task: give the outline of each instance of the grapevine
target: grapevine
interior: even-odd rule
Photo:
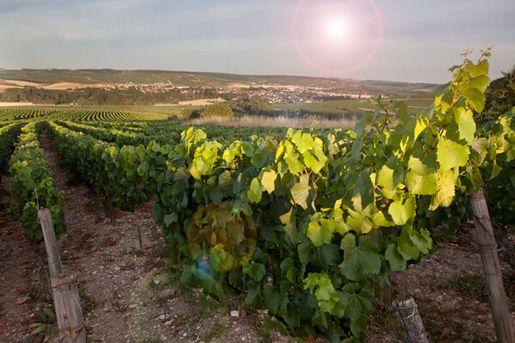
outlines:
[[[12,176],[14,200],[16,205],[16,210],[20,214],[25,233],[29,239],[38,241],[43,239],[41,228],[37,218],[37,212],[39,208],[48,208],[51,212],[55,230],[57,234],[63,233],[65,228],[64,221],[64,217],[61,205],[62,199],[62,195],[57,189],[53,177],[43,156],[43,151],[38,142],[38,131],[41,123],[35,122],[31,122],[23,127],[15,150],[11,157],[9,171]]]
[[[173,148],[152,143],[147,146],[147,163],[151,164],[151,182],[156,188],[155,220],[163,227],[166,241],[174,253],[176,263],[182,270],[182,280],[192,286],[202,286],[206,292],[222,300],[227,289],[245,294],[245,305],[266,309],[290,334],[313,335],[322,329],[333,341],[364,339],[368,313],[377,292],[388,283],[388,276],[391,272],[405,269],[409,263],[415,262],[432,249],[432,240],[427,229],[415,225],[417,211],[433,211],[452,204],[457,190],[467,187],[475,177],[474,160],[475,125],[472,113],[481,111],[484,105],[484,91],[489,83],[487,53],[476,63],[469,60],[454,69],[454,78],[446,92],[435,99],[431,109],[414,117],[410,116],[404,103],[396,103],[391,111],[379,111],[364,118],[354,131],[325,134],[289,130],[281,142],[271,138],[255,138],[249,141],[235,141],[227,147],[209,139],[202,130],[189,129],[183,132],[181,142]],[[205,207],[217,202],[230,203],[235,214],[241,211],[252,215],[258,229],[257,247],[237,269],[221,268],[236,257],[217,243],[204,248],[205,266],[199,267],[188,246],[188,237],[192,237],[190,221]]]

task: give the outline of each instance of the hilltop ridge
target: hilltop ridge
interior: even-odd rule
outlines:
[[[168,83],[175,86],[192,87],[255,87],[275,85],[280,86],[292,86],[334,88],[360,92],[373,93],[401,94],[405,95],[429,92],[439,85],[430,83],[416,83],[380,80],[359,80],[322,77],[283,75],[250,75],[226,73],[155,70],[129,70],[105,69],[0,69],[0,79],[30,82],[39,84],[74,83],[84,84],[84,86],[99,84],[120,84],[124,83],[147,84]]]

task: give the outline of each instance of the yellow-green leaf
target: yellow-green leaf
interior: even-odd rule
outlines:
[[[409,170],[419,175],[424,175],[428,174],[432,172],[432,170],[418,158],[411,156],[410,157],[408,162],[408,166]]]
[[[395,189],[394,188],[393,178],[394,170],[385,165],[383,165],[383,166],[379,171],[377,174],[377,184],[382,187],[383,194],[386,198],[391,199],[393,198]]]
[[[268,193],[271,194],[275,189],[275,181],[277,177],[277,173],[273,170],[269,170],[271,171],[265,171],[262,176],[261,181],[262,184]]]
[[[247,196],[250,202],[257,203],[261,201],[263,188],[261,184],[257,178],[254,178],[251,182],[249,189],[247,193]]]
[[[473,118],[473,112],[460,107],[455,110],[455,120],[458,125],[460,139],[465,139],[470,145],[473,141],[476,128],[475,122]]]
[[[427,119],[421,117],[417,119],[414,131],[414,141],[416,141],[418,137],[427,127]]]
[[[378,211],[380,212],[375,213],[372,218],[374,224],[379,227],[389,227],[394,225],[395,224],[387,219],[382,211]]]
[[[405,181],[409,191],[414,194],[423,195],[431,195],[436,193],[437,189],[436,182],[436,178],[435,174],[420,175],[414,171],[410,171],[406,174]]]
[[[442,137],[438,142],[437,147],[437,160],[440,164],[441,170],[449,170],[455,167],[465,166],[468,160],[469,152],[469,146],[459,144],[448,139]]]
[[[435,195],[433,196],[431,204],[429,208],[432,211],[436,209],[440,206],[446,207],[450,205],[455,195],[455,188],[457,177],[455,173],[451,170],[444,171],[438,171],[436,175],[437,191]]]
[[[396,225],[403,225],[409,220],[415,216],[415,200],[413,196],[409,196],[404,202],[402,198],[391,203],[389,207],[388,212]]]
[[[300,181],[296,183],[290,190],[294,203],[300,206],[304,209],[307,209],[308,205],[307,201],[309,196],[310,187],[308,183],[309,177],[306,173],[300,177]]]
[[[297,243],[298,238],[298,234],[293,207],[290,211],[286,213],[279,217],[279,218],[281,222],[284,226],[284,228],[288,236],[293,243]]]
[[[309,223],[306,233],[307,236],[316,247],[319,247],[325,244],[329,244],[331,242],[333,231],[332,233],[330,225],[321,225],[316,221],[314,221]]]
[[[484,59],[482,60],[476,64],[470,61],[467,62],[465,66],[465,70],[473,77],[477,77],[481,75],[487,75],[489,70],[489,67],[488,60]]]

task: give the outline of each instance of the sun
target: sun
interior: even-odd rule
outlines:
[[[344,39],[348,36],[349,27],[345,19],[341,17],[334,17],[328,19],[325,23],[325,35],[331,40],[336,41],[340,41]]]
[[[378,50],[383,36],[382,16],[374,0],[345,1],[341,0],[296,0],[298,3],[293,13],[291,24],[291,29],[294,45],[302,60],[313,69],[328,75],[341,76],[357,70],[369,63]]]

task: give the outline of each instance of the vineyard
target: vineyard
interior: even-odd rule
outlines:
[[[434,237],[470,219],[469,197],[485,187],[492,217],[501,224],[513,225],[515,136],[512,110],[485,127],[477,128],[473,116],[483,111],[489,79],[487,53],[476,62],[468,60],[453,69],[453,79],[446,91],[435,98],[432,106],[413,116],[404,103],[380,104],[378,110],[363,116],[355,129],[313,129],[300,130],[273,128],[188,127],[181,123],[168,121],[142,121],[142,114],[119,111],[17,108],[0,110],[0,161],[4,172],[9,174],[13,200],[12,209],[23,226],[26,239],[41,242],[42,236],[37,217],[38,208],[49,208],[57,235],[64,235],[66,211],[59,183],[46,160],[42,141],[48,139],[59,160],[59,166],[98,196],[114,222],[117,210],[134,212],[152,200],[152,219],[161,228],[168,268],[183,286],[202,290],[203,296],[222,306],[255,311],[265,310],[267,325],[287,337],[325,337],[332,342],[357,342],[366,340],[371,314],[390,283],[392,275],[406,270],[437,249]]]
[[[63,120],[86,121],[105,121],[144,120],[150,116],[141,114],[122,111],[110,110],[83,109],[61,108],[36,108],[32,107],[26,108],[16,108],[4,107],[0,109],[0,124],[4,121],[40,119],[45,120]]]

